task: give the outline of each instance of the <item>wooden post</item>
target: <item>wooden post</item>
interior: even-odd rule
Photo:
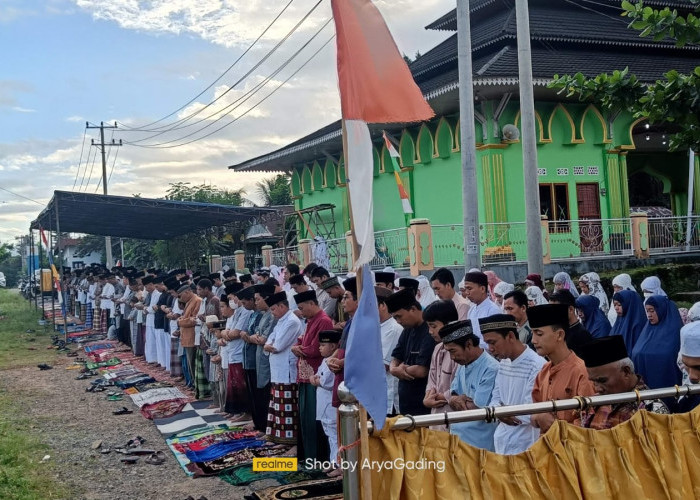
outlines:
[[[421,271],[428,271],[434,269],[434,260],[432,234],[430,222],[428,219],[412,219],[409,224],[407,231],[409,254],[409,262],[411,275],[418,276]]]
[[[643,213],[633,213],[630,215],[632,227],[632,240],[634,256],[639,259],[644,259],[649,258],[649,223],[647,214],[642,212]]]
[[[312,260],[311,251],[311,239],[303,239],[299,241],[299,255],[300,263],[299,263],[302,268],[310,264]]]

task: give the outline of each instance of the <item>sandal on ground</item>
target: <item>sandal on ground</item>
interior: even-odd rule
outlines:
[[[128,456],[127,457],[123,457],[120,461],[123,463],[128,464],[136,464],[138,461],[138,457],[134,457]]]
[[[158,451],[158,452],[152,454],[144,460],[146,461],[144,462],[154,465],[160,465],[164,463],[165,461],[165,456],[163,452],[162,451]]]
[[[111,395],[107,396],[107,400],[110,401],[121,401],[123,400],[123,396],[119,394],[113,394],[115,395]]]
[[[103,447],[99,449],[99,450],[101,454],[109,454],[111,451],[112,450],[108,447]]]
[[[118,415],[129,414],[133,413],[133,411],[126,408],[127,407],[122,407],[121,409],[111,412],[115,415]]]
[[[146,442],[146,440],[140,436],[136,436],[128,441],[126,445],[126,448],[139,448],[142,444]]]
[[[132,455],[148,455],[155,454],[156,450],[152,449],[134,448],[128,448],[126,452],[127,454]]]

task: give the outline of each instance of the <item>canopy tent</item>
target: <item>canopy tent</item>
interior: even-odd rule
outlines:
[[[207,203],[81,193],[61,191],[55,191],[53,197],[47,206],[31,224],[31,229],[48,228],[58,229],[62,232],[72,232],[117,237],[156,240],[166,240],[185,234],[215,226],[222,226],[234,224],[245,225],[275,218],[281,215],[276,209],[255,207],[245,207]]]

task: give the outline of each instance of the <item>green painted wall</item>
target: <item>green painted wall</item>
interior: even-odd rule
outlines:
[[[637,121],[625,112],[617,117],[611,128],[595,107],[576,103],[541,102],[536,104],[537,117],[539,184],[565,186],[568,199],[556,201],[565,205],[570,220],[577,220],[579,216],[578,184],[594,184],[598,187],[600,219],[623,218],[628,216],[627,176],[643,166],[633,152],[632,127]],[[462,190],[458,116],[447,116],[403,131],[400,138],[401,170],[400,175],[411,199],[415,218],[428,218],[434,226],[462,224]],[[524,224],[509,224],[525,221],[524,180],[522,170],[522,148],[519,141],[504,143],[493,134],[493,103],[484,103],[480,108],[487,118],[487,138],[483,138],[481,125],[477,123],[477,177],[482,248],[510,246],[519,261],[525,258],[527,237]],[[375,152],[374,205],[375,230],[380,231],[405,226],[405,220],[389,156],[381,143]],[[336,205],[337,235],[341,237],[349,224],[342,214],[347,211],[342,175],[338,172],[337,187],[318,188],[318,178],[324,165],[303,165],[297,171],[298,180],[292,183],[307,192],[300,194],[299,206],[303,208],[323,203]],[[552,258],[579,256],[583,229],[573,224],[556,226],[551,232]],[[434,245],[451,258],[461,255],[463,237],[460,231],[446,227],[433,230]],[[618,227],[603,227],[605,246],[601,251],[609,251],[611,237],[622,247],[629,244],[629,229],[621,222]],[[686,168],[672,174],[674,207],[679,207],[685,203]],[[521,126],[518,101],[508,103],[498,122],[499,131],[506,124]],[[668,154],[653,159],[660,167]]]

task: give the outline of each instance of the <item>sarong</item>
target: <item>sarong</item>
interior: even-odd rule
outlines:
[[[100,309],[99,327],[98,332],[98,333],[102,334],[106,334],[108,330],[109,311],[106,309]]]
[[[92,329],[93,327],[93,311],[92,304],[87,302],[86,306],[86,310],[85,323],[86,329]]]
[[[206,377],[202,351],[199,348],[195,348],[195,397],[197,400],[210,398],[210,392],[209,383]]]
[[[80,303],[79,306],[80,311],[79,315],[80,319],[83,324],[86,324],[87,306],[85,303]]]
[[[265,432],[267,424],[267,415],[271,397],[271,385],[268,383],[267,385],[261,388],[256,388],[254,392],[253,415],[255,427],[259,432]]]
[[[271,389],[271,397],[268,414],[268,424],[266,429],[266,433],[271,441],[281,444],[297,444],[299,420],[298,409],[298,387],[296,383],[292,384],[273,383]]]
[[[144,356],[145,352],[145,325],[142,323],[137,323],[137,340],[136,344],[134,348],[134,356]]]
[[[226,393],[226,411],[231,414],[250,413],[251,410],[248,404],[248,397],[244,370],[242,363],[234,363],[228,365],[228,377]]]
[[[318,454],[318,442],[316,412],[316,387],[309,383],[299,383],[299,418],[301,439],[303,450],[303,457],[309,459],[316,459],[320,458]]]
[[[170,338],[170,372],[171,376],[175,377],[179,377],[183,375],[182,362],[181,358],[178,354],[179,349],[180,345],[179,338]]]

